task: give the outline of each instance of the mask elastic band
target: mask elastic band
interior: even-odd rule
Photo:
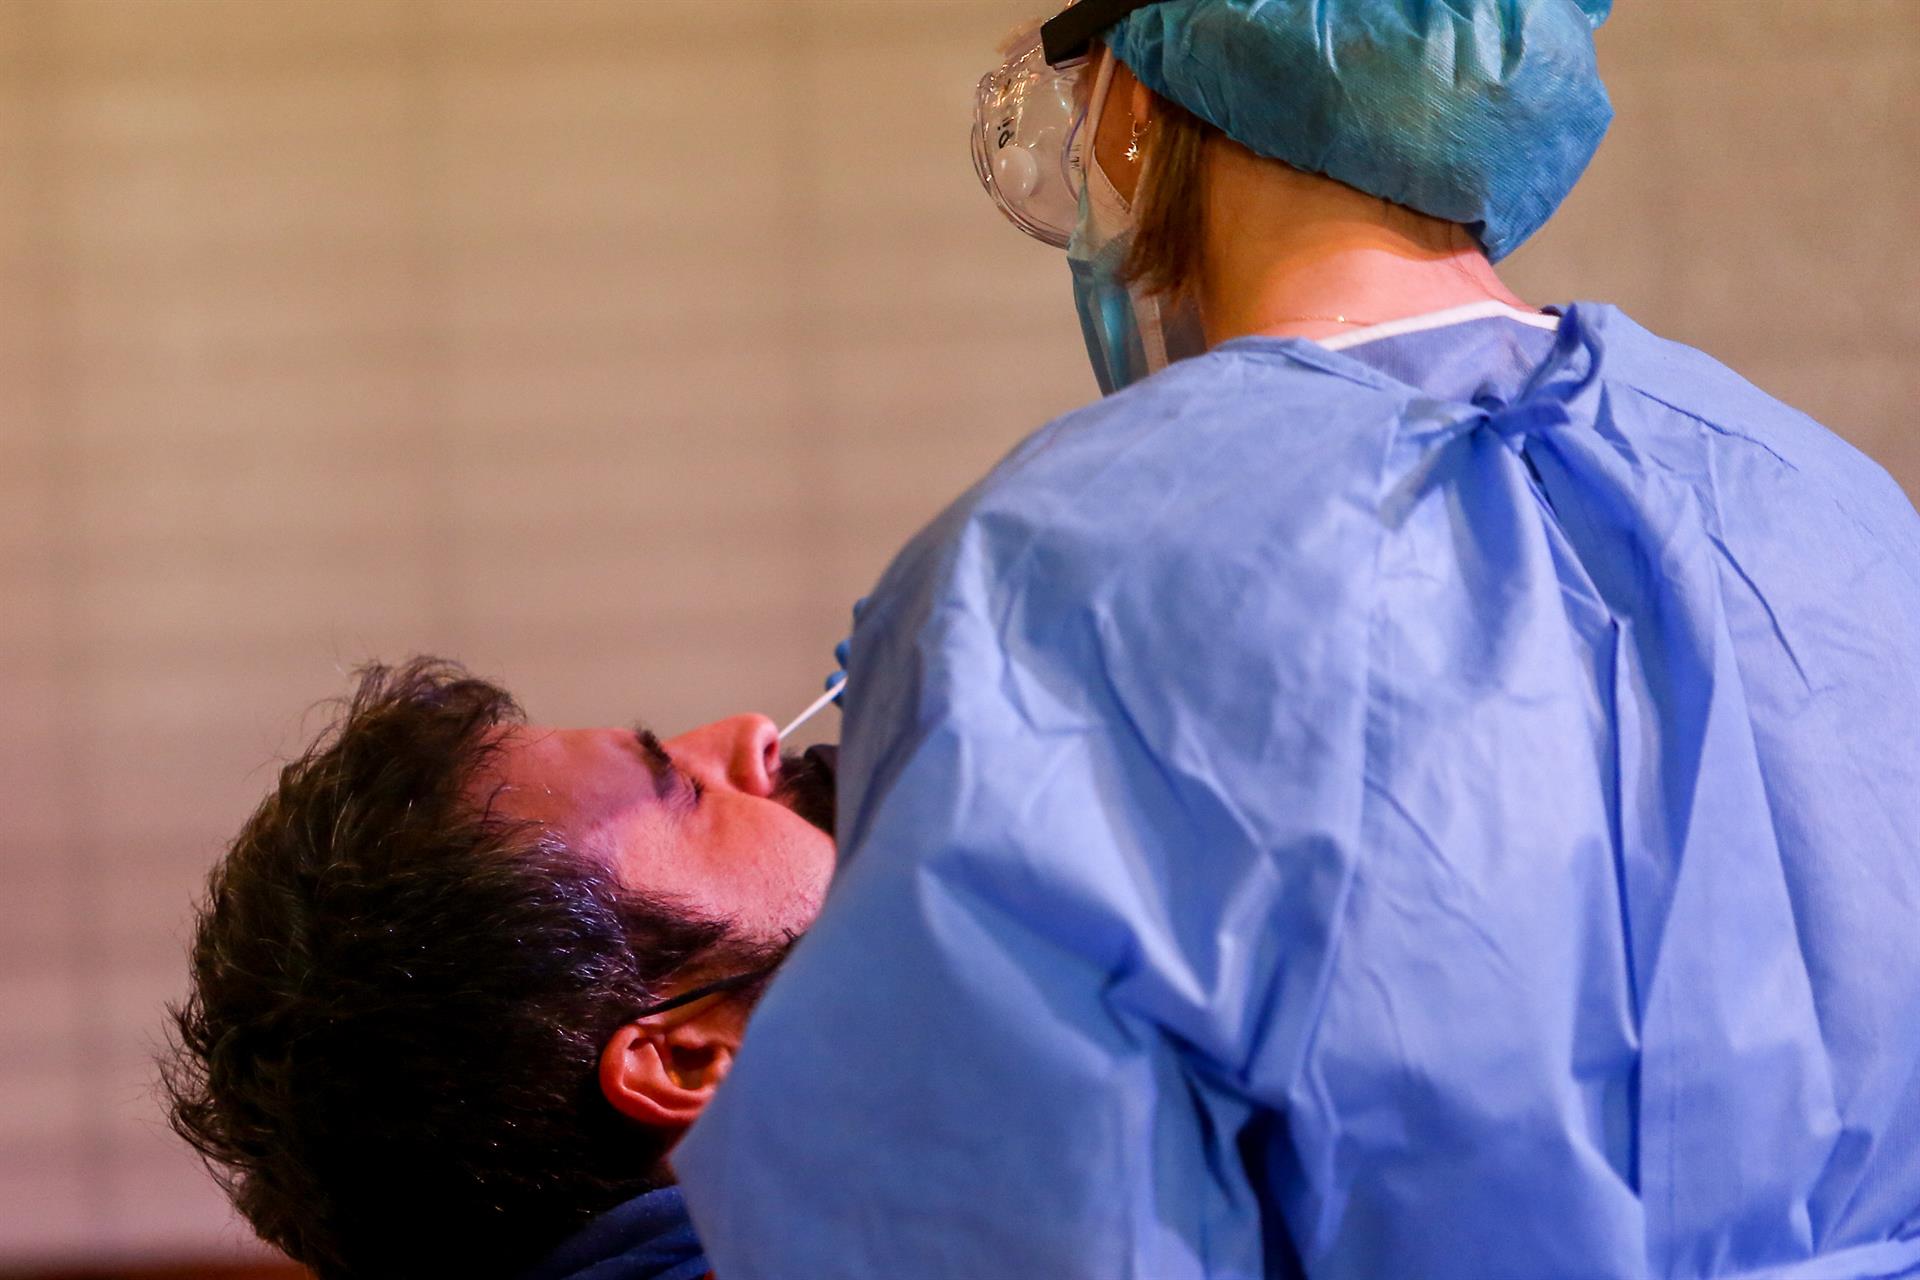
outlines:
[[[1097,143],[1098,128],[1117,64],[1112,50],[1104,48],[1089,97],[1087,109],[1076,131],[1084,131],[1084,138],[1069,139],[1069,145],[1077,145],[1083,149],[1084,161],[1081,167],[1084,174],[1098,166]]]

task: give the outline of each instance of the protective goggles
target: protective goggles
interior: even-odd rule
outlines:
[[[1084,172],[1084,154],[1093,144],[1085,127],[1090,110],[1097,111],[1111,74],[1112,60],[1104,59],[1092,84],[1089,80],[1091,42],[1125,16],[1158,0],[1081,0],[1047,21],[1017,34],[1006,48],[1003,66],[983,77],[977,90],[971,145],[976,172],[984,188],[1005,216],[1024,232],[1054,247],[1065,248],[1075,227]]]

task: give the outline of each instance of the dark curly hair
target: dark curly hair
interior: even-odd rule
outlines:
[[[598,1091],[597,1064],[604,1041],[679,970],[733,958],[725,924],[697,918],[622,884],[607,866],[537,827],[495,818],[472,797],[498,727],[522,719],[511,696],[454,664],[424,657],[398,667],[368,666],[334,726],[289,766],[212,873],[191,944],[191,994],[171,1011],[174,1035],[161,1069],[174,1129],[193,1145],[254,1229],[323,1278],[513,1274],[603,1210],[668,1181],[663,1138],[621,1117]]]

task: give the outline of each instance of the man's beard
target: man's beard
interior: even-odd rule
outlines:
[[[800,754],[784,756],[772,799],[787,806],[800,817],[831,836],[835,833],[837,747],[820,744]]]

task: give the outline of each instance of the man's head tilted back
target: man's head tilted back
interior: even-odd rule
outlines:
[[[765,970],[816,914],[833,864],[831,778],[821,769],[779,759],[773,726],[755,716],[723,721],[662,744],[642,729],[552,730],[528,728],[509,694],[449,664],[421,659],[400,668],[369,668],[337,724],[283,773],[214,872],[192,945],[192,993],[176,1014],[178,1044],[165,1069],[176,1128],[200,1150],[256,1230],[325,1277],[513,1273],[600,1213],[671,1179],[664,1157],[726,1074],[758,982],[647,1017],[648,1006],[715,980]]]

